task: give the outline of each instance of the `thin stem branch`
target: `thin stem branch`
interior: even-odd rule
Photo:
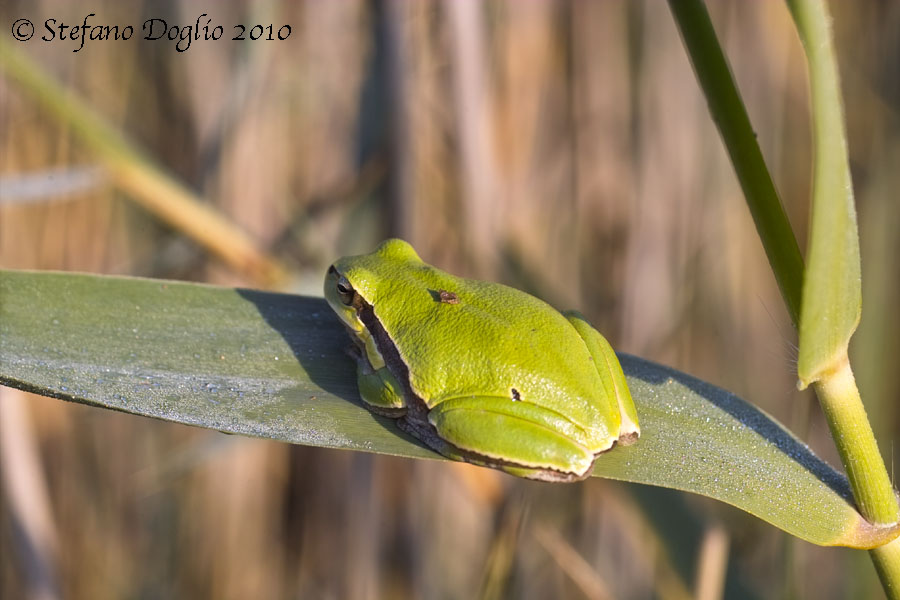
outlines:
[[[718,128],[731,160],[770,264],[795,327],[799,320],[803,274],[803,260],[795,237],[763,157],[748,115],[702,0],[669,0],[669,4],[707,101],[711,115]]]

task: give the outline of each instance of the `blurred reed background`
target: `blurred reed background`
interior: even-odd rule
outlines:
[[[60,1],[3,2],[0,65],[12,63],[12,47],[65,91],[43,98],[7,74],[0,76],[0,267],[74,270],[256,286],[317,295],[326,266],[339,255],[367,251],[388,234],[411,240],[425,260],[454,272],[504,282],[533,292],[559,307],[581,309],[618,349],[670,365],[728,389],[775,415],[833,465],[840,464],[813,396],[794,389],[795,336],[744,202],[669,13],[663,1],[469,2],[403,1],[121,2],[98,0],[86,8]],[[565,486],[526,482],[466,465],[404,460],[243,439],[2,390],[4,503],[0,523],[0,597],[89,598],[472,598],[650,598],[719,597],[727,568],[727,597],[870,598],[882,593],[866,553],[810,546],[719,502],[600,480]],[[873,426],[891,467],[898,420],[900,202],[900,3],[831,1],[842,75],[863,251],[864,319],[853,344],[854,365]],[[797,235],[804,248],[810,174],[807,80],[800,44],[783,2],[711,1],[709,8]],[[119,149],[106,138],[89,140],[47,105],[69,106],[78,97],[158,166],[157,176],[183,182],[181,191],[150,184],[116,159]],[[91,11],[93,24],[133,24],[138,31],[129,42],[46,43],[38,41],[48,17],[76,25]],[[151,17],[188,25],[204,12],[227,30],[221,41],[195,41],[181,54],[173,42],[141,40],[140,23]],[[192,193],[243,229],[258,260],[220,259],[239,244],[214,230],[208,214],[180,213],[165,201]],[[291,25],[287,41],[230,42],[233,23]],[[37,23],[37,36],[26,44],[12,41],[9,24],[23,16]]]

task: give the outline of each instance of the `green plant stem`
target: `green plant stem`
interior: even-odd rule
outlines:
[[[871,522],[878,524],[891,524],[897,522],[900,514],[891,483],[866,414],[849,362],[845,360],[839,368],[813,384],[848,476],[860,512]]]
[[[668,0],[715,121],[729,153],[792,320],[799,328],[804,270],[799,249],[759,150],[753,130],[702,0]],[[822,0],[787,0],[809,57],[816,137],[816,194],[832,201],[843,200],[844,214],[834,209],[826,215],[838,223],[830,229],[844,235],[838,240],[823,235],[818,241],[821,250],[816,273],[841,268],[842,283],[858,283],[858,244],[853,254],[857,234],[843,125],[843,116],[827,9]],[[830,302],[843,302],[837,315],[850,326],[822,338],[827,342],[837,342],[841,350],[827,355],[832,361],[803,382],[816,381],[815,387],[852,486],[861,515],[876,523],[895,523],[898,519],[898,506],[846,356],[846,346],[858,320],[859,299],[851,288],[841,288],[829,295]],[[894,542],[870,552],[885,591],[892,598],[900,598],[900,543]],[[827,318],[807,319],[819,326],[838,326]],[[823,348],[818,339],[807,351]],[[854,278],[852,258],[857,260]],[[842,242],[837,249],[831,247],[838,241]]]
[[[807,55],[816,147],[815,153],[813,221],[809,252],[810,268],[806,275],[803,311],[806,318],[800,329],[800,358],[798,371],[803,384],[812,381],[839,451],[861,514],[872,523],[896,523],[900,514],[892,485],[864,410],[846,354],[850,337],[858,324],[861,306],[859,249],[838,73],[830,26],[831,18],[824,0],[786,0]],[[885,591],[890,598],[900,599],[900,545],[892,543],[869,551]]]
[[[900,570],[896,565],[900,564],[900,539],[895,539],[894,541],[869,551],[870,555],[887,596],[893,599],[900,598]]]
[[[669,0],[669,5],[708,103],[710,112],[717,126],[730,157],[770,264],[794,324],[799,323],[803,275],[803,261],[798,244],[764,160],[748,116],[702,0]]]

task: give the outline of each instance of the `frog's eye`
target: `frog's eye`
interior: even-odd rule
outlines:
[[[342,303],[348,306],[352,304],[355,292],[345,277],[341,277],[336,285],[337,294]]]

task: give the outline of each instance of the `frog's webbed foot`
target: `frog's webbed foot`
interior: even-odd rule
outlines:
[[[415,418],[411,412],[407,412],[407,414],[396,421],[397,427],[409,435],[419,440],[433,450],[446,457],[458,460],[465,460],[452,455],[452,446],[440,438],[437,434],[434,427],[427,422],[422,422]]]

